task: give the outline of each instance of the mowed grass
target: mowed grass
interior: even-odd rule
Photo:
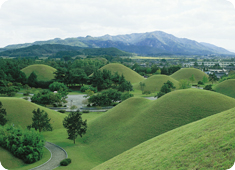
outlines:
[[[53,79],[54,79],[54,74],[53,74],[56,70],[56,69],[47,65],[39,64],[36,64],[28,66],[27,67],[22,69],[21,71],[25,73],[28,78],[33,71],[34,71],[37,76],[37,80],[40,81],[49,81]]]
[[[121,64],[115,63],[111,63],[107,65],[106,65],[99,70],[105,70],[103,69],[109,70],[114,74],[116,72],[118,72],[120,76],[121,75],[123,74],[126,80],[131,82],[132,83],[137,83],[144,80],[144,78],[136,72],[125,66]]]
[[[131,169],[156,169],[163,170],[167,169],[172,170],[189,170],[187,169],[196,170],[224,170],[229,169],[233,166],[235,159],[235,108],[222,112],[183,126],[158,136],[143,143],[131,149],[96,167],[92,170],[106,170],[110,169],[114,170]]]
[[[32,119],[33,115],[32,111],[38,109],[39,107],[41,111],[43,110],[48,113],[48,117],[51,118],[51,123],[53,128],[56,129],[61,128],[63,127],[62,122],[65,116],[64,114],[60,113],[44,107],[38,105],[30,102],[23,99],[7,97],[0,97],[0,101],[2,102],[3,108],[5,108],[7,113],[7,116],[6,117],[8,121],[7,123],[9,124],[13,124],[16,126],[22,126],[20,127],[25,128],[29,125],[32,124]]]
[[[235,98],[235,79],[228,79],[230,80],[226,80],[216,85],[214,88],[215,91],[222,94]]]
[[[179,88],[179,82],[171,77],[166,75],[154,75],[140,82],[145,83],[145,85],[144,90],[147,91],[153,92],[160,91],[161,88],[168,80],[172,82],[176,88]],[[141,84],[137,83],[133,85],[134,89],[136,89],[140,90],[141,88],[140,89],[140,85]]]
[[[12,169],[23,170],[30,169],[38,166],[46,162],[50,159],[51,155],[50,151],[48,150],[44,147],[44,152],[43,156],[41,160],[32,164],[27,164],[22,161],[22,160],[17,158],[8,151],[0,147],[0,156],[1,164],[2,164],[4,168],[8,169]]]
[[[186,124],[199,120],[206,117],[234,107],[235,103],[234,99],[221,94],[209,91],[194,89],[190,89],[186,90],[180,90],[169,93],[154,101],[142,98],[130,98],[107,112],[103,114],[90,124],[86,135],[81,139],[79,137],[77,141],[83,144],[87,144],[93,150],[95,155],[102,161],[105,161],[139,144],[154,137]]]
[[[190,80],[188,79],[193,75],[194,75],[195,81],[192,83],[197,83],[197,82],[202,80],[204,76],[208,77],[208,75],[200,70],[199,69],[191,68],[183,68],[179,70],[170,76],[176,80],[180,81],[182,79],[186,79]]]
[[[51,122],[53,129],[59,129],[63,128],[62,122],[64,118],[67,115],[52,110],[38,105],[22,99],[17,98],[5,97],[0,97],[0,101],[2,102],[4,108],[6,109],[7,115],[6,117],[8,121],[7,123],[10,124],[14,124],[14,126],[20,126],[25,129],[28,125],[32,124],[32,119],[33,115],[32,111],[35,109],[39,108],[44,111],[48,113],[48,117],[51,118]],[[45,149],[45,154],[42,159],[38,162],[31,165],[29,165],[28,165],[24,163],[19,159],[15,157],[9,152],[1,148],[1,150],[0,159],[3,165],[9,169],[14,168],[18,168],[22,167],[22,170],[24,169],[28,169],[29,166],[31,167],[31,168],[39,165],[47,161],[50,157],[50,152],[46,150]],[[3,152],[5,154],[2,154],[2,150]]]

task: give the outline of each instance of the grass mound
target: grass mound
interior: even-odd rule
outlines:
[[[230,80],[226,80],[220,83],[214,87],[214,90],[219,93],[235,98],[235,79],[228,79]]]
[[[179,90],[169,93],[154,101],[142,98],[131,98],[125,101],[102,115],[90,124],[86,135],[81,139],[79,141],[90,146],[97,156],[103,161],[105,161],[139,144],[145,141],[181,126],[220,112],[227,110],[235,106],[235,99],[226,96],[215,92],[193,89],[189,89],[185,90]]]
[[[162,75],[154,75],[142,81],[142,83],[146,83],[145,84],[144,90],[153,92],[157,91],[161,91],[160,90],[164,83],[166,83],[168,80],[172,82],[176,88],[179,88],[179,82],[171,77],[170,76]],[[137,89],[140,90],[140,86],[139,83],[137,83],[133,86],[135,88],[133,89]]]
[[[53,129],[63,128],[62,122],[65,115],[64,115],[60,113],[44,107],[38,105],[22,99],[16,98],[4,97],[0,97],[0,101],[2,102],[4,108],[6,109],[7,115],[6,117],[8,121],[7,123],[9,124],[13,124],[16,126],[22,126],[20,127],[25,128],[29,125],[32,124],[32,119],[33,115],[32,111],[35,109],[39,108],[42,110],[43,110],[48,113],[48,117],[51,118],[50,124],[51,122]]]
[[[189,81],[189,79],[193,74],[195,78],[194,84],[195,83],[196,83],[201,80],[202,80],[204,76],[207,76],[208,78],[207,74],[198,69],[192,68],[183,68],[179,70],[178,71],[171,75],[171,77],[179,81],[179,80],[184,79],[188,79]]]
[[[132,83],[137,83],[144,80],[144,78],[140,75],[134,71],[127,67],[121,64],[115,63],[111,63],[107,65],[106,65],[99,70],[107,69],[105,70],[109,70],[113,73],[117,72],[121,75],[123,74],[126,80],[131,82]]]
[[[53,74],[56,70],[56,69],[47,65],[39,64],[36,64],[28,66],[27,67],[21,70],[21,71],[25,73],[28,78],[33,71],[34,71],[37,76],[37,80],[40,81],[49,81],[53,79],[54,79],[54,74]]]
[[[149,140],[133,148],[94,168],[98,170],[109,169],[137,169],[154,169],[196,169],[229,169],[233,166],[235,159],[235,128],[234,124],[235,120],[235,108],[222,112],[178,128],[168,132]]]

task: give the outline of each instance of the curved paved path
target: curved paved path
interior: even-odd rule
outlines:
[[[45,146],[51,153],[51,158],[45,163],[39,166],[29,170],[50,170],[54,169],[60,165],[60,161],[61,161],[66,158],[67,158],[67,154],[65,150],[58,146],[52,143],[47,142],[46,141]]]

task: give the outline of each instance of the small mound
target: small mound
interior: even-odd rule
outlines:
[[[139,144],[145,141],[181,126],[201,119],[232,108],[235,106],[235,99],[229,97],[221,94],[205,90],[191,89],[179,90],[171,92],[154,101],[142,98],[132,98],[128,99],[102,115],[90,124],[87,134],[81,139],[78,139],[83,143],[88,143],[101,160],[105,161]]]
[[[179,70],[178,71],[171,75],[171,77],[178,81],[182,79],[186,79],[190,80],[189,79],[193,74],[195,78],[195,79],[194,83],[198,83],[197,82],[202,80],[204,76],[207,76],[208,78],[208,75],[200,70],[199,69],[191,68],[183,68]]]
[[[235,128],[234,126],[235,118],[234,114],[235,108],[227,111],[220,113],[214,115],[178,128],[163,134],[147,141],[121,154],[94,168],[94,170],[113,169],[120,169],[121,167],[125,167],[125,169],[142,169],[229,169],[234,165],[235,155],[234,153],[235,149],[234,142],[235,144]]]
[[[168,80],[172,82],[176,88],[179,88],[179,82],[171,77],[170,76],[162,75],[154,75],[150,77],[149,78],[142,81],[142,83],[146,83],[145,84],[144,90],[154,92],[156,91],[160,91],[161,88]],[[137,89],[140,90],[140,86],[139,83],[138,83],[133,86],[135,88],[133,89]]]
[[[111,73],[113,73],[118,72],[120,76],[121,75],[123,74],[126,80],[131,82],[132,83],[137,83],[144,80],[144,78],[140,75],[134,71],[127,67],[121,64],[115,63],[111,63],[107,65],[106,65],[99,70],[103,70],[105,69],[111,71]]]
[[[235,98],[235,79],[228,79],[230,80],[226,80],[222,82],[215,86],[214,90],[219,93]]]
[[[8,121],[7,123],[9,124],[13,124],[17,126],[22,126],[20,127],[25,128],[29,125],[32,124],[32,119],[33,115],[32,111],[35,109],[40,108],[40,110],[43,110],[48,113],[48,117],[51,118],[50,124],[51,122],[53,129],[63,128],[62,122],[65,115],[64,115],[60,113],[44,107],[38,105],[30,102],[23,99],[14,98],[6,97],[0,97],[0,101],[2,102],[4,108],[6,109],[7,115],[6,117]]]
[[[53,74],[56,70],[56,69],[47,65],[39,64],[36,64],[28,66],[27,67],[21,70],[21,71],[25,73],[28,78],[33,71],[34,71],[37,76],[37,80],[40,81],[49,81],[53,79],[54,79],[54,74]]]

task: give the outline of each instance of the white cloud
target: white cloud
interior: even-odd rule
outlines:
[[[235,49],[231,42],[235,43],[235,14],[235,10],[232,4],[226,0],[157,0],[159,1],[151,0],[97,0],[48,0],[8,0],[2,6],[0,10],[0,37],[1,39],[0,46],[3,46],[14,43],[32,42],[38,40],[44,40],[58,37],[62,38],[84,36],[88,35],[97,36],[108,34],[112,35],[161,30],[179,37],[183,37],[200,41],[204,41],[230,49]]]

